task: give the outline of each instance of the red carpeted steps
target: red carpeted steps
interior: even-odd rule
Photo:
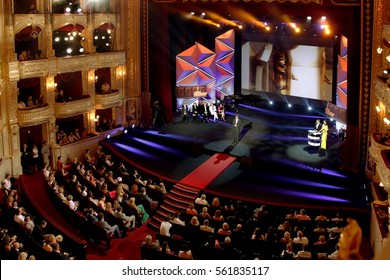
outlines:
[[[155,230],[159,230],[160,225],[162,221],[164,221],[167,216],[176,212],[177,211],[182,212],[180,211],[185,211],[189,204],[193,202],[197,196],[199,191],[197,188],[190,187],[182,185],[178,183],[173,186],[173,187],[167,196],[165,197],[163,202],[158,209],[151,219],[148,225]]]

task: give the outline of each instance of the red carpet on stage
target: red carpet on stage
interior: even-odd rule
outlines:
[[[202,189],[206,187],[237,159],[236,157],[224,154],[217,153],[181,180],[179,183],[184,185]]]

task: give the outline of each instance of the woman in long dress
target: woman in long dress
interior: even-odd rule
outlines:
[[[321,130],[320,129],[321,135],[321,140],[320,151],[320,155],[325,155],[325,153],[327,146],[327,142],[328,128],[327,121],[325,120],[323,120],[323,122]]]

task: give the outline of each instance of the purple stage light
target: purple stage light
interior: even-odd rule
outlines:
[[[148,153],[130,146],[118,143],[114,143],[111,145],[113,145],[125,150],[138,155],[151,159],[156,159],[156,157],[151,154]]]
[[[142,139],[135,137],[132,139],[138,142],[148,146],[153,147],[160,150],[166,151],[166,152],[178,155],[185,156],[185,154],[172,148],[170,148],[160,144],[158,144],[154,142]]]

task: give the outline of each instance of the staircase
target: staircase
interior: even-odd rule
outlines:
[[[185,186],[177,182],[173,187],[169,193],[165,197],[163,202],[153,216],[148,224],[148,226],[158,231],[160,227],[161,222],[165,220],[167,216],[176,212],[177,211],[181,212],[186,210],[189,204],[194,202],[195,199],[198,195],[200,189],[192,187]]]

